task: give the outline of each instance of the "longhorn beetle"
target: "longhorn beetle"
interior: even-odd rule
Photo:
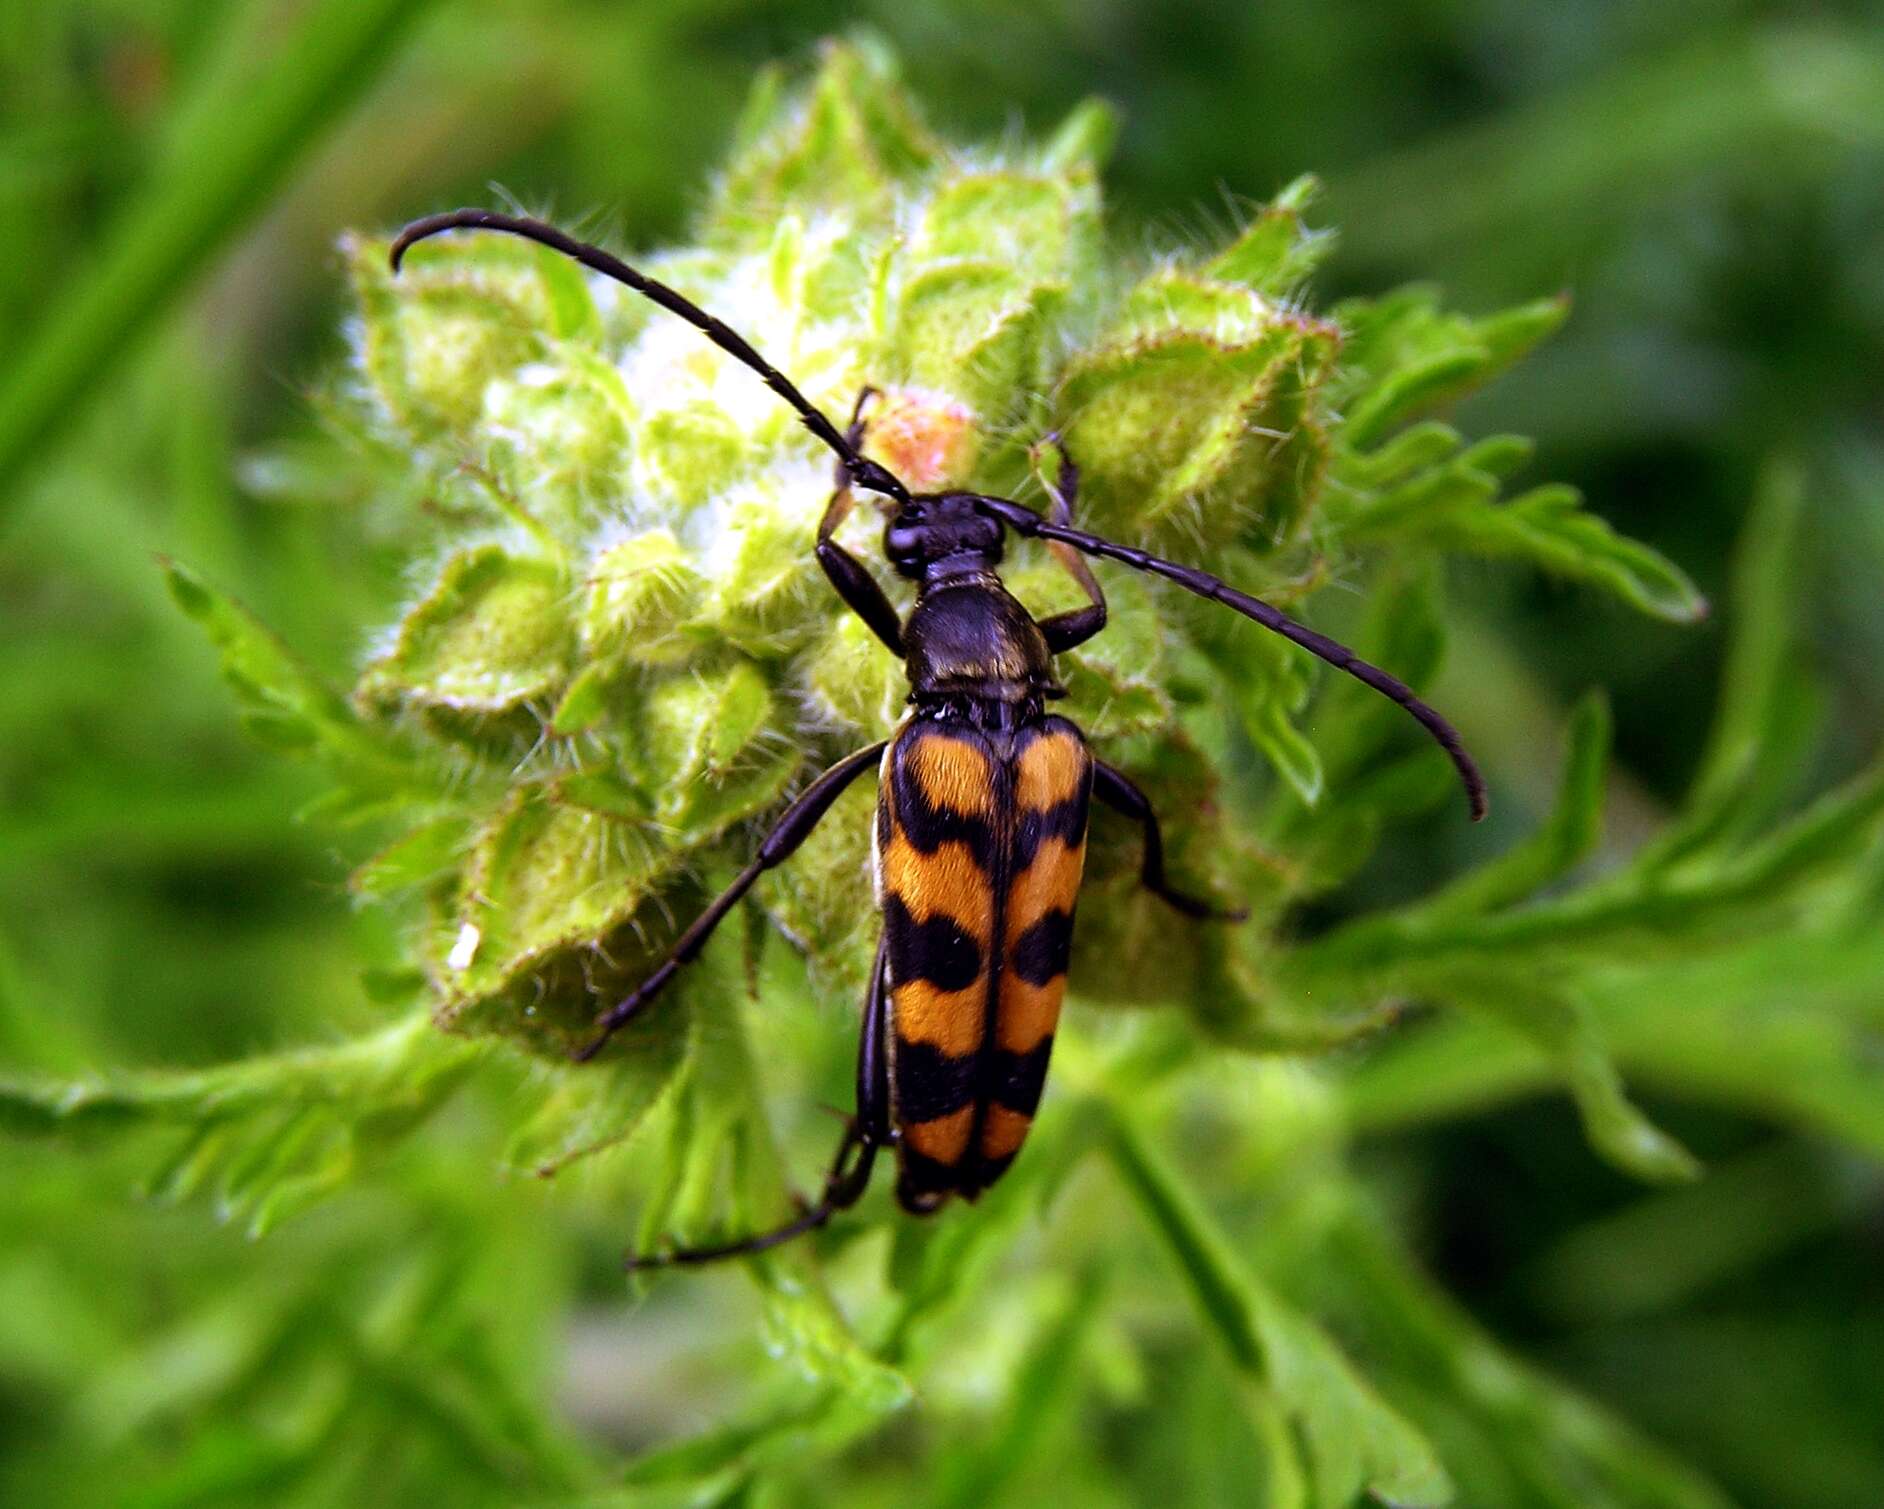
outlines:
[[[654,1000],[764,872],[790,858],[853,780],[879,766],[873,857],[882,925],[863,1012],[855,1106],[817,1203],[777,1228],[727,1243],[630,1260],[630,1267],[701,1263],[761,1251],[820,1227],[863,1196],[879,1151],[894,1146],[900,1165],[896,1199],[911,1214],[933,1213],[953,1194],[973,1200],[1004,1173],[1024,1141],[1042,1090],[1065,984],[1091,797],[1142,826],[1142,884],[1186,917],[1234,919],[1166,883],[1159,823],[1144,794],[1120,771],[1093,757],[1077,725],[1044,709],[1062,693],[1051,660],[1096,635],[1107,623],[1106,599],[1084,556],[1102,557],[1166,579],[1258,622],[1398,703],[1433,736],[1458,770],[1475,820],[1485,813],[1484,781],[1453,727],[1398,679],[1214,576],[1073,527],[1078,470],[1063,446],[1046,516],[1013,500],[963,491],[913,492],[892,471],[862,454],[867,387],[843,431],[738,334],[681,295],[604,251],[537,220],[467,208],[413,221],[389,251],[394,274],[413,244],[455,227],[506,232],[550,247],[668,309],[759,375],[836,457],[836,487],[817,530],[815,556],[838,596],[907,667],[912,711],[893,736],[839,760],[790,805],[738,877],[682,934],[668,957],[631,994],[596,1019],[598,1035],[574,1056],[586,1062]],[[1037,621],[1004,588],[997,571],[1007,532],[1043,541],[1084,593],[1088,605]],[[904,622],[870,571],[834,538],[853,504],[853,487],[873,494],[886,518],[883,548],[895,572],[915,583],[915,607]]]

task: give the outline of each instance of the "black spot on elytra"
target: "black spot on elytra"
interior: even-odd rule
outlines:
[[[1006,966],[1020,979],[1035,986],[1045,985],[1066,972],[1070,956],[1073,916],[1067,912],[1056,908],[1046,912],[1023,932],[1010,951]]]
[[[884,897],[883,924],[887,935],[891,977],[894,984],[920,979],[946,991],[962,990],[975,983],[983,972],[983,957],[980,945],[953,918],[941,913],[918,923],[900,896],[891,891]]]
[[[978,1058],[974,1053],[954,1057],[927,1043],[907,1041],[899,1036],[894,1046],[892,1092],[897,1122],[904,1124],[925,1122],[957,1112],[976,1098]]]
[[[895,1193],[899,1205],[910,1214],[923,1215],[932,1214],[961,1183],[960,1166],[940,1163],[904,1145],[899,1151],[899,1175]]]
[[[1011,1153],[995,1158],[985,1158],[978,1161],[972,1172],[964,1177],[965,1192],[971,1200],[981,1191],[991,1186],[1002,1177],[1014,1161],[1016,1154]],[[972,1191],[965,1187],[972,1181]]]
[[[1041,844],[1051,838],[1057,838],[1074,847],[1084,840],[1087,831],[1089,802],[1087,789],[1083,789],[1079,794],[1048,809],[1024,811],[1018,815],[1013,844],[1012,871],[1017,874],[1025,870],[1032,862]]]
[[[998,812],[1011,803],[1011,780],[1003,764],[995,758],[984,740],[969,735],[941,732],[931,726],[919,725],[899,738],[894,747],[891,780],[895,804],[895,820],[911,846],[921,853],[932,854],[946,841],[964,842],[983,873],[991,871],[994,848],[994,829],[986,817],[961,813],[933,804],[912,766],[913,753],[929,740],[948,739],[968,744],[979,752],[991,784],[990,810]]]
[[[995,1050],[990,1065],[990,1086],[992,1099],[1013,1111],[1030,1116],[1036,1112],[1044,1087],[1054,1037],[1049,1034],[1027,1052],[1018,1054],[1002,1049]]]

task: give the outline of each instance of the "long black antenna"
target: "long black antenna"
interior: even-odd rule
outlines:
[[[672,289],[598,247],[577,240],[545,222],[483,209],[465,208],[421,218],[407,225],[393,242],[388,259],[396,275],[410,246],[447,230],[463,228],[500,231],[545,245],[631,288],[699,329],[708,339],[759,374],[771,389],[794,409],[810,432],[837,454],[854,485],[905,502],[910,501],[907,487],[890,470],[862,456],[824,413],[806,399],[796,386],[757,352],[741,335]]]
[[[1336,641],[1296,622],[1272,606],[1236,589],[1209,574],[1044,518],[1025,506],[1007,499],[981,496],[977,503],[1025,536],[1063,543],[1093,556],[1111,559],[1172,581],[1198,595],[1228,607],[1307,650],[1395,702],[1419,722],[1446,753],[1460,776],[1474,822],[1483,818],[1488,808],[1484,779],[1455,728],[1400,680],[1362,659]]]

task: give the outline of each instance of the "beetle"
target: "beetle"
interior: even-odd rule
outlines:
[[[629,1259],[630,1267],[702,1263],[762,1251],[818,1228],[863,1197],[880,1151],[896,1151],[898,1204],[915,1215],[933,1213],[954,1196],[973,1200],[1003,1175],[1025,1139],[1042,1091],[1065,984],[1092,799],[1142,827],[1141,883],[1186,917],[1235,919],[1167,883],[1159,822],[1145,796],[1124,773],[1094,757],[1076,723],[1045,708],[1062,695],[1052,662],[1106,627],[1107,601],[1085,557],[1105,558],[1165,579],[1256,621],[1396,702],[1424,727],[1454,763],[1476,821],[1486,810],[1484,781],[1453,726],[1396,678],[1218,577],[1076,528],[1077,466],[1062,445],[1046,515],[1011,499],[958,490],[914,492],[887,467],[863,455],[867,387],[842,431],[738,333],[669,287],[540,220],[467,208],[412,221],[389,249],[394,274],[412,245],[453,228],[499,231],[544,245],[632,289],[689,323],[759,376],[835,456],[836,487],[816,532],[815,556],[837,595],[907,667],[910,712],[891,738],[848,755],[816,779],[792,802],[735,880],[681,935],[664,961],[631,993],[596,1019],[597,1036],[574,1055],[586,1061],[655,1000],[764,872],[788,860],[852,783],[873,767],[880,771],[872,854],[881,931],[864,1003],[855,1104],[818,1200],[785,1224],[735,1241]],[[1087,605],[1037,621],[1003,586],[998,571],[1007,534],[1043,541],[1082,591]],[[901,619],[873,573],[834,538],[860,490],[874,495],[886,517],[882,548],[892,569],[915,585],[914,609]]]

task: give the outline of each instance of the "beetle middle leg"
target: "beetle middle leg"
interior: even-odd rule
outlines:
[[[886,743],[880,742],[851,754],[828,769],[793,802],[761,844],[758,854],[680,937],[669,956],[636,989],[595,1022],[599,1035],[572,1055],[579,1062],[590,1060],[603,1049],[611,1035],[648,1005],[680,969],[698,956],[714,929],[766,871],[782,863],[798,849],[852,781],[879,761]]]
[[[1069,650],[1096,636],[1107,625],[1108,611],[1105,596],[1088,562],[1075,549],[1057,542],[1049,542],[1049,549],[1060,566],[1074,578],[1089,600],[1089,606],[1049,617],[1038,624],[1052,653],[1056,654]],[[1050,500],[1049,519],[1056,525],[1067,526],[1072,523],[1079,479],[1078,468],[1057,432],[1043,438],[1041,445],[1052,444],[1060,454],[1056,481],[1042,480]]]
[[[1145,794],[1122,772],[1104,762],[1094,760],[1093,795],[1115,811],[1141,824],[1143,835],[1143,856],[1140,879],[1145,888],[1182,914],[1202,920],[1239,921],[1247,919],[1247,909],[1224,909],[1171,887],[1165,878],[1163,846],[1159,822]]]
[[[886,933],[880,936],[864,1007],[857,1076],[857,1113],[848,1122],[818,1201],[792,1220],[770,1230],[727,1243],[628,1258],[625,1265],[629,1272],[669,1266],[694,1266],[764,1251],[826,1225],[833,1215],[856,1204],[867,1190],[877,1154],[892,1141],[887,1050],[889,1003]]]

